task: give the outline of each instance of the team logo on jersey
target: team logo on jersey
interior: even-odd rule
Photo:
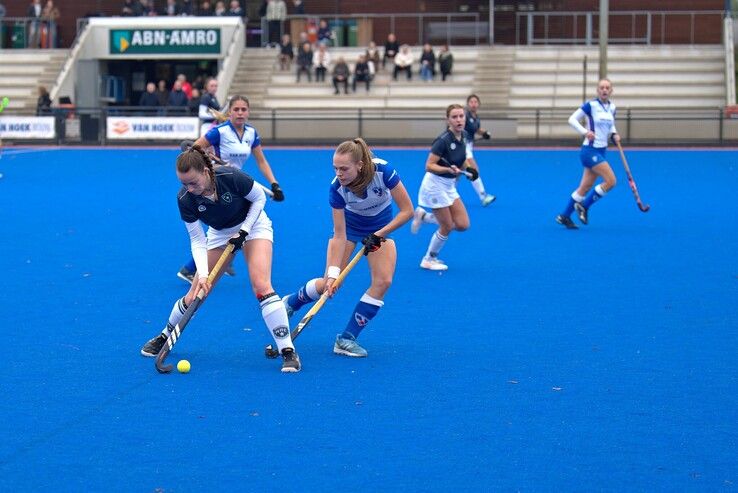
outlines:
[[[275,327],[272,331],[275,337],[279,339],[281,339],[286,338],[289,334],[289,328],[286,326],[277,326],[279,327]]]
[[[232,197],[230,192],[225,192],[222,196],[221,194],[221,199],[226,203],[231,203],[232,201]]]
[[[456,144],[455,143],[451,143],[450,145],[450,149],[453,150],[457,149],[456,148]]]
[[[373,193],[376,195],[381,197],[383,193],[383,190],[380,188],[376,186],[372,188]]]
[[[366,317],[361,314],[357,312],[354,315],[354,317],[356,322],[360,327],[364,327],[368,322],[369,321]]]
[[[207,208],[206,207],[206,206],[201,204],[201,205],[198,206],[198,211],[201,212],[205,212]]]

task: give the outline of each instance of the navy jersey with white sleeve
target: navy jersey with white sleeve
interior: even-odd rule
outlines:
[[[203,123],[210,123],[215,121],[215,117],[208,111],[208,107],[214,110],[220,111],[221,107],[215,96],[207,92],[201,97],[198,113],[199,118],[201,119]]]
[[[383,160],[375,158],[376,172],[364,195],[360,196],[355,195],[349,188],[341,185],[337,177],[332,180],[329,190],[329,205],[335,209],[343,209],[346,222],[347,238],[352,241],[359,241],[366,236],[382,228],[392,220],[392,201],[391,190],[401,182],[399,175],[394,167]]]
[[[247,124],[244,124],[244,131],[242,136],[240,136],[229,120],[209,130],[205,136],[207,140],[214,149],[216,155],[224,161],[230,166],[242,169],[244,164],[251,154],[252,149],[261,145],[261,140],[259,135],[255,128]]]
[[[593,132],[595,136],[594,140],[590,141],[585,137],[582,145],[598,148],[607,148],[610,135],[617,132],[615,125],[616,108],[615,104],[610,101],[604,104],[598,99],[594,99],[586,102],[570,116],[568,123],[583,136],[589,131]],[[586,121],[586,126],[582,126],[579,121],[584,118]]]
[[[183,186],[178,193],[178,206],[181,218],[185,223],[190,236],[192,251],[198,273],[206,276],[208,272],[207,252],[208,242],[201,224],[208,225],[213,231],[230,230],[234,233],[239,229],[249,232],[263,211],[266,197],[261,187],[254,186],[254,180],[248,175],[237,169],[223,166],[215,169],[214,173],[217,196],[208,197],[192,194]]]

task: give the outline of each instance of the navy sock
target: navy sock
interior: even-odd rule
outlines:
[[[375,299],[365,293],[356,306],[351,318],[340,337],[356,339],[372,318],[374,318],[384,303],[380,300]]]

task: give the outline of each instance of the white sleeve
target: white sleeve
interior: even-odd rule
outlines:
[[[198,274],[201,278],[209,274],[207,254],[207,240],[203,229],[199,221],[196,221],[191,223],[187,222],[185,224],[190,237],[191,246],[191,250]]]
[[[569,117],[568,122],[570,126],[583,136],[587,134],[587,129],[581,125],[580,120],[586,116],[583,110],[579,108]]]
[[[204,105],[205,104],[200,104],[199,107],[198,116],[200,119],[209,120],[213,120],[214,116],[208,112],[208,106]]]
[[[248,234],[261,213],[266,202],[266,195],[261,186],[260,186],[255,182],[250,192],[245,197],[251,204],[246,217],[240,228]]]

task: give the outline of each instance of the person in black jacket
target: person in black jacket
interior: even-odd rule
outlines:
[[[348,79],[350,74],[350,70],[343,57],[339,57],[333,71],[333,85],[335,89],[335,94],[339,94],[339,84],[342,84],[344,88],[344,93],[348,95]]]
[[[389,33],[386,41],[384,47],[384,54],[382,62],[382,67],[385,68],[388,59],[394,63],[394,56],[398,53],[399,49],[399,44],[394,33]]]
[[[175,80],[172,90],[169,94],[167,104],[171,113],[184,114],[187,112],[187,107],[188,101],[187,96],[182,89],[182,82],[179,80]]]
[[[366,55],[362,54],[361,53],[355,66],[354,75],[352,86],[353,92],[356,92],[357,81],[365,81],[367,93],[370,89],[371,74],[370,70]]]
[[[49,94],[47,90],[44,86],[39,86],[38,90],[39,96],[37,102],[37,110],[36,112],[37,116],[47,115],[51,114],[51,100]]]
[[[156,93],[156,86],[153,82],[149,82],[146,87],[146,91],[141,94],[139,101],[139,106],[147,109],[151,109],[152,111],[160,106],[158,97]]]
[[[299,84],[302,71],[307,73],[308,81],[311,82],[312,80],[311,69],[313,61],[313,52],[310,43],[306,42],[298,49],[297,62],[297,81]]]
[[[453,61],[453,56],[449,49],[448,45],[443,45],[439,53],[438,58],[439,68],[442,76],[442,80],[445,81],[448,75],[450,75],[452,71]]]

